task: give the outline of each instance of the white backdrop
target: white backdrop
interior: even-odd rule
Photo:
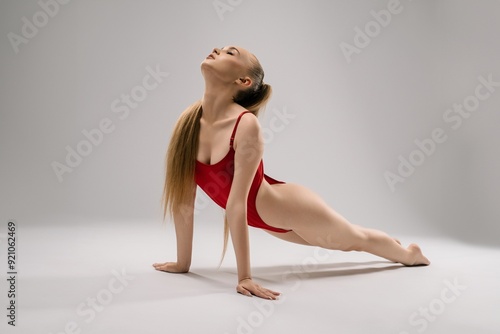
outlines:
[[[266,72],[265,80],[274,87],[274,95],[261,121],[266,135],[265,172],[276,179],[304,184],[322,195],[334,208],[353,222],[395,233],[447,235],[468,241],[498,245],[499,195],[499,122],[500,90],[498,1],[288,1],[284,0],[156,1],[82,1],[44,0],[0,1],[0,85],[1,112],[0,117],[0,220],[16,219],[21,226],[53,223],[84,224],[89,221],[161,221],[160,204],[165,152],[174,122],[184,108],[202,95],[203,83],[198,66],[212,48],[231,44],[243,46],[258,56]],[[221,213],[202,196],[198,200],[197,223],[214,221],[214,228],[221,229]]]

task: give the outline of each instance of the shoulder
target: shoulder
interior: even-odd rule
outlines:
[[[242,115],[241,116],[238,126],[238,131],[236,131],[242,133],[240,134],[253,135],[258,135],[260,132],[260,123],[257,117],[252,113],[246,113]]]
[[[234,147],[237,151],[237,146],[244,147],[253,147],[254,149],[263,147],[263,139],[261,133],[261,129],[260,124],[258,118],[254,114],[250,113],[246,113],[241,116],[236,133],[234,141]]]

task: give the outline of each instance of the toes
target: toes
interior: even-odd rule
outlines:
[[[416,244],[410,244],[407,249],[411,252],[412,262],[410,265],[428,265],[431,263],[430,262],[423,254],[420,247]]]

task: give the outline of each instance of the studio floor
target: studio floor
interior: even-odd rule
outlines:
[[[366,333],[400,334],[423,333],[500,333],[500,288],[500,249],[467,244],[443,238],[424,236],[398,236],[405,245],[411,242],[418,242],[433,264],[427,267],[405,267],[368,254],[352,252],[346,253],[286,243],[256,229],[251,229],[251,250],[254,280],[267,287],[283,293],[279,301],[271,301],[241,296],[234,291],[237,279],[234,256],[230,247],[222,266],[218,268],[222,246],[221,226],[196,225],[192,267],[189,274],[172,274],[155,271],[151,263],[175,260],[175,241],[173,228],[157,222],[86,222],[84,218],[70,222],[60,219],[51,224],[28,225],[18,221],[17,244],[16,327],[9,326],[4,313],[0,333],[54,334],[67,333],[140,334],[155,333]],[[6,228],[2,225],[0,249],[3,275],[6,271]],[[3,305],[7,305],[8,280],[2,279],[0,285]]]

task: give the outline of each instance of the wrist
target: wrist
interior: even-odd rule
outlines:
[[[239,278],[238,284],[242,284],[240,283],[246,280],[252,280],[252,278],[250,277],[244,277],[240,279]]]
[[[187,272],[189,271],[190,267],[190,263],[183,263],[177,262],[177,267],[181,270]]]

